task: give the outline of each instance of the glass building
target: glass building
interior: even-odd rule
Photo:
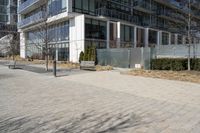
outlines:
[[[17,32],[17,0],[0,0],[0,38],[1,38],[9,34],[12,34]]]
[[[122,48],[145,47],[154,47],[157,45],[183,45],[189,43],[187,37],[189,15],[190,13],[191,25],[191,29],[196,32],[192,36],[192,43],[200,43],[197,35],[200,24],[200,1],[196,0],[191,0],[190,5],[187,0],[48,0],[47,2],[43,0],[18,0],[18,8],[19,18],[18,27],[20,32],[21,42],[21,57],[25,58],[34,54],[38,54],[42,55],[43,51],[43,47],[38,48],[35,46],[43,46],[48,37],[48,46],[52,53],[52,58],[56,58],[58,60],[65,60],[74,62],[78,62],[80,52],[85,50],[86,47],[94,46],[99,49],[108,48]]]

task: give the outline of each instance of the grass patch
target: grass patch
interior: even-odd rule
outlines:
[[[184,81],[196,83],[200,83],[200,72],[198,71],[166,71],[162,70],[164,71],[154,70],[132,70],[126,73],[127,74],[135,76],[149,77],[154,78],[164,79],[173,80]]]
[[[97,65],[96,67],[96,71],[108,71],[113,70],[113,67],[108,65],[106,66]]]

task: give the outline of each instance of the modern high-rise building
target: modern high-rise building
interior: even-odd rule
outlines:
[[[80,52],[85,50],[86,47],[93,46],[97,48],[119,48],[142,47],[153,47],[157,45],[183,45],[189,43],[187,35],[189,28],[190,32],[191,43],[199,43],[198,37],[200,26],[200,1],[196,0],[191,0],[190,5],[188,0],[46,0],[18,0],[18,8],[19,18],[18,26],[20,34],[21,57],[25,58],[39,53],[42,54],[42,47],[38,49],[39,45],[44,45],[44,41],[48,41],[49,48],[54,54],[57,60],[68,60],[74,62],[78,62]]]
[[[17,0],[0,0],[0,56],[4,56],[10,53],[9,47],[11,43],[10,42],[15,39],[15,45],[14,42],[12,43],[16,46],[16,53],[15,51],[16,55],[18,50],[19,50],[19,41],[17,42],[16,40],[18,39],[17,28]],[[13,51],[12,53],[14,53]]]
[[[0,38],[2,38],[2,37],[11,33],[12,34],[17,32],[17,0],[0,0]]]

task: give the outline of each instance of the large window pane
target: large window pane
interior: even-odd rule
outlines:
[[[100,39],[105,40],[106,38],[106,22],[98,20],[92,19],[87,18],[85,21],[85,37],[87,38]]]
[[[151,30],[149,30],[149,45],[150,47],[154,47],[157,43],[157,31]]]
[[[144,47],[144,29],[137,28],[137,47]]]
[[[164,33],[163,31],[162,36],[162,45],[168,45],[169,41],[169,34],[168,33]]]
[[[88,11],[89,6],[88,5],[88,0],[84,0],[83,5],[83,9],[84,11]]]

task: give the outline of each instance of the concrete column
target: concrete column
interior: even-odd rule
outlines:
[[[24,32],[21,32],[20,35],[20,57],[22,58],[26,58],[26,47],[25,36]]]
[[[162,45],[162,31],[160,31],[159,33],[159,37],[160,41],[159,39],[160,43],[159,41],[160,45]]]
[[[169,33],[168,45],[171,45],[171,35],[173,34]]]
[[[144,37],[145,41],[144,39],[144,44],[145,46],[143,47],[148,47],[149,41],[149,28],[145,28],[145,33]]]
[[[117,22],[117,48],[120,48],[120,22]]]
[[[56,47],[56,54],[55,52],[56,56],[55,54],[56,61],[58,61],[58,47]]]
[[[111,48],[110,47],[110,23],[111,22],[107,21],[107,43],[106,41],[107,45],[107,49]]]
[[[163,32],[159,31],[157,33],[157,44],[158,46],[162,44],[162,33]]]
[[[71,62],[78,63],[79,61],[79,56],[81,51],[84,51],[85,45],[85,17],[84,15],[80,15],[78,16],[77,16],[69,20],[69,58]]]
[[[134,46],[136,49],[137,45],[137,27],[134,27]]]

